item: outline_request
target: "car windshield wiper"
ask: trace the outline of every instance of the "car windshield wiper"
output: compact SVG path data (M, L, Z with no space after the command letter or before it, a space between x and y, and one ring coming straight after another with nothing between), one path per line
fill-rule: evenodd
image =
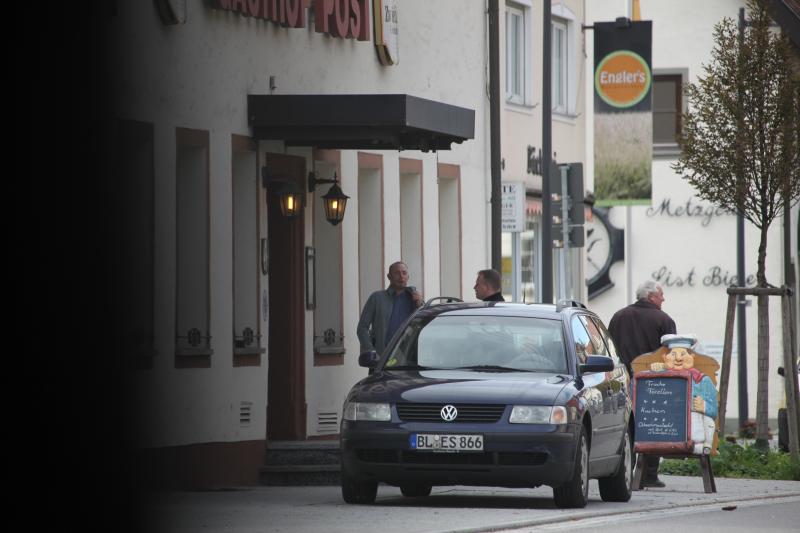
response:
M526 372L530 370L528 370L509 367L497 365L471 365L473 366L458 367L455 369L481 370L486 371L509 372Z

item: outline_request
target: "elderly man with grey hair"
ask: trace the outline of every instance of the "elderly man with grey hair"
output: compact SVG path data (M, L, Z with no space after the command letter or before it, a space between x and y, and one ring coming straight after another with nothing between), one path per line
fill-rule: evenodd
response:
M676 325L672 318L660 309L665 300L662 285L652 280L641 283L636 292L637 301L618 311L613 315L608 328L621 359L632 376L632 360L640 355L652 352L660 348L662 336L676 333ZM643 481L645 487L663 487L664 483L658 479L659 456L645 455L645 475Z

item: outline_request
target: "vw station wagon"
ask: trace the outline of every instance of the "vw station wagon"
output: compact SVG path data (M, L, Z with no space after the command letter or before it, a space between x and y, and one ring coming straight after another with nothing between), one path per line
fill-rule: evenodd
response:
M360 355L360 365L370 368L369 375L354 385L345 399L341 428L341 484L343 499L350 504L373 504L379 483L399 486L404 497L427 497L434 486L461 485L519 487L551 486L557 507L583 507L587 504L589 479L597 479L603 501L627 501L631 498L633 459L633 422L629 377L601 320L581 303L572 301L556 304L522 304L495 302L460 303L434 303L437 297L415 312L395 335L381 356L371 352Z

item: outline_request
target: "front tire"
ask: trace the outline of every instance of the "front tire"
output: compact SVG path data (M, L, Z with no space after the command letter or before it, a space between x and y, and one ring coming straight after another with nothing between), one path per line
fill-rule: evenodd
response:
M425 497L429 496L432 490L432 485L416 484L404 484L400 486L401 493L405 497Z
M342 471L341 476L341 490L344 501L349 504L371 504L375 501L377 493L377 482L363 481L358 481Z
M603 501L612 502L626 502L630 500L632 492L633 464L633 451L631 445L630 433L625 431L622 444L622 460L619 467L613 476L598 479L599 484L600 494Z
M581 508L585 507L588 501L588 465L589 449L583 427L579 433L578 444L574 468L573 477L562 485L558 487L553 487L554 500L556 505L561 508Z

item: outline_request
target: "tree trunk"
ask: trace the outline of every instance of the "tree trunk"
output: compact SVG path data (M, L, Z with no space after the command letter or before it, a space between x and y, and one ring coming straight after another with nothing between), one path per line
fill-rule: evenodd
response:
M769 356L769 297L765 295L758 295L758 375L757 398L756 414L757 412L756 447L768 448L768 390ZM761 229L761 235L758 256L758 270L757 275L759 287L766 287L765 262L767 242L767 227Z

